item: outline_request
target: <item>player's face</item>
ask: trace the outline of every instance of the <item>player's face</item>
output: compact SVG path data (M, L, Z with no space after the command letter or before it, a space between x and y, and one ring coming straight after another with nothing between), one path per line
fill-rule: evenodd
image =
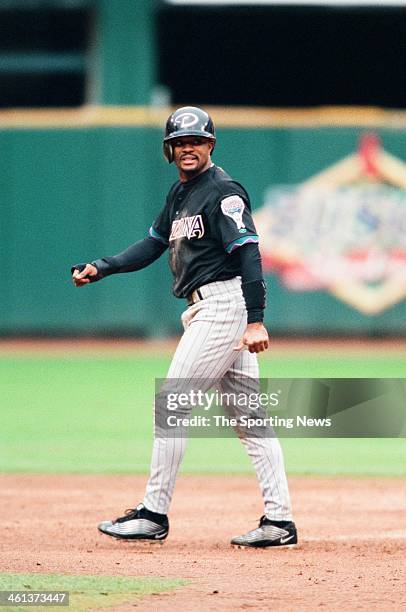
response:
M195 136L184 136L173 140L172 144L174 155L174 160L182 180L188 180L206 170L211 164L210 154L213 148L213 142L207 138Z

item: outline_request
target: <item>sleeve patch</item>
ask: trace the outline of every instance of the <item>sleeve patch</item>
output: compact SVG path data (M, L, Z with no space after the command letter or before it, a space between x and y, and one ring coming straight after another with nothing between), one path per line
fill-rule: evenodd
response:
M237 195L233 195L225 198L221 201L221 209L224 215L230 217L236 224L238 230L246 228L242 220L242 218L245 206L243 199Z
M245 236L237 239L230 243L226 248L227 253L231 253L232 252L236 249L244 245L244 244L253 243L257 244L259 243L259 239L258 235L253 235L249 236Z

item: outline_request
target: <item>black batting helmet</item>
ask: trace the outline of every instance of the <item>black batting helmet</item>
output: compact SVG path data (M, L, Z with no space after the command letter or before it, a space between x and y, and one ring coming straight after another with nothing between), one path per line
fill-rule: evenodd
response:
M184 136L198 136L210 139L215 143L216 139L214 125L212 120L208 114L203 110L197 107L188 106L182 107L173 112L168 119L166 125L163 143L163 152L165 157L170 164L173 160L173 148L170 140Z

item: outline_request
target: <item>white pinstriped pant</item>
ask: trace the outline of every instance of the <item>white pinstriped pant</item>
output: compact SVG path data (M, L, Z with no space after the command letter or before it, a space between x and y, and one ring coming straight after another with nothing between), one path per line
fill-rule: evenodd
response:
M182 315L182 322L185 330L174 355L167 377L169 379L221 379L222 391L239 393L238 384L239 377L258 379L258 364L256 354L251 354L247 349L237 352L233 350L243 335L246 325L246 309L241 287L241 281L239 277L229 280L212 283L199 288L204 299L189 307ZM291 507L282 451L279 441L274 437L246 437L241 439L253 463L259 482L264 502L266 517L275 520L292 520ZM150 475L143 503L150 510L158 513L167 514L172 497L178 470L186 448L186 437L168 437L155 437L153 448Z

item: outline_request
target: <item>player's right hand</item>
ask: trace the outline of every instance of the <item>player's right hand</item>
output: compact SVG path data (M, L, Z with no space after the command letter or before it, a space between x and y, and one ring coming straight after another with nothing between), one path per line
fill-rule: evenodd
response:
M74 268L72 274L72 281L76 287L80 287L91 282L91 278L97 276L98 272L97 268L93 265L88 263Z

